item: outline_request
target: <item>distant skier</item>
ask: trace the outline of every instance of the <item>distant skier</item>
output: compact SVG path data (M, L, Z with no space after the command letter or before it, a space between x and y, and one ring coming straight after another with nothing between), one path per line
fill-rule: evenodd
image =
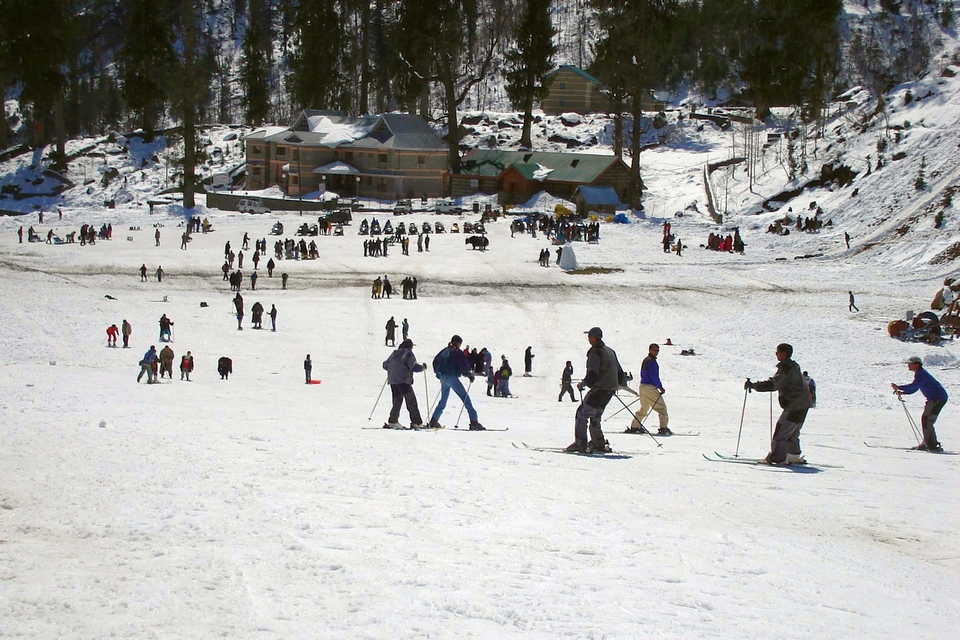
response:
M395 346L395 330L397 325L393 316L392 315L385 325L386 334L385 339L385 346Z
M532 352L532 347L528 346L525 351L524 356L524 369L525 367L524 377L531 377L532 373L532 361L535 356Z
M640 409L635 412L634 420L628 430L635 432L647 432L641 421L654 409L659 415L659 426L658 435L663 436L673 435L668 427L669 417L663 396L665 392L659 376L659 365L657 359L660 349L658 344L653 343L648 346L648 353L641 365L639 394L641 401Z
M116 343L119 330L116 324L112 324L106 331L108 340L108 347L117 347Z
M565 367L562 373L561 384L561 390L558 398L558 402L562 402L565 393L569 393L572 402L576 402L576 398L573 390L572 383L573 367L571 361L566 361Z
M218 363L218 372L221 376L221 380L227 380L229 376L232 372L232 360L228 357L223 357L219 358Z
M461 350L462 338L458 335L453 335L447 347L440 351L433 360L433 370L441 384L441 394L430 421L430 428L440 428L439 418L446 406L451 388L463 402L470 421L469 430L486 430L479 422L477 413L473 406L470 398L459 379L461 375L466 376L472 384L474 377L466 357Z
M413 386L413 374L426 370L426 365L418 363L412 351L413 342L408 339L401 342L400 346L382 363L382 367L387 373L387 381L390 385L392 394L393 402L385 428L404 428L398 421L401 408L405 401L409 415L411 428L416 429L423 427L422 420Z
M763 460L768 464L806 464L802 454L799 437L808 411L811 406L811 399L803 379L801 368L792 358L794 348L785 342L777 345L776 356L778 362L776 375L765 381L753 382L748 378L744 385L744 389L765 392L778 391L779 404L783 410L776 424L770 453Z
M586 375L576 386L581 392L585 386L591 389L583 399L575 414L575 441L566 448L568 452L584 453L589 452L609 452L611 449L601 429L601 418L606 405L615 394L626 377L613 350L602 341L603 334L601 328L593 327L587 333L591 347L587 352ZM588 424L590 440L588 443Z
M303 364L304 370L305 372L306 384L311 384L312 376L311 378L312 370L312 363L310 354L307 354Z
M891 384L895 394L912 394L919 390L924 396L926 400L921 418L922 433L924 442L913 448L925 451L940 452L944 451L937 439L935 424L937 419L948 399L948 395L943 387L923 366L921 358L912 355L906 362L909 370L914 373L914 378L911 383L903 385Z

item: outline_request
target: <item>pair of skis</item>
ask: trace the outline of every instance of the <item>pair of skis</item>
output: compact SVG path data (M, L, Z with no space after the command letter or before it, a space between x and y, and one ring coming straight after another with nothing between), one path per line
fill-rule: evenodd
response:
M557 453L587 457L618 459L628 459L634 456L641 455L646 455L650 452L643 452L605 451L584 452L576 451L569 451L564 447L539 447L531 446L521 442L519 446L517 443L511 443L515 448L523 450Z
M785 467L783 468L796 467L843 469L843 465L835 465L818 463L813 465L806 462L798 463L789 463L769 464L765 459L759 458L752 458L732 456L727 456L714 452L714 458L702 453L704 459L713 462L723 462L759 466L766 466L776 468Z

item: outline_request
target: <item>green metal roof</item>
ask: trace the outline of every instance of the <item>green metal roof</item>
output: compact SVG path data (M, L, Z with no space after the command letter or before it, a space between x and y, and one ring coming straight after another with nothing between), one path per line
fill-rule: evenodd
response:
M544 179L550 182L564 182L580 184L590 184L612 165L621 161L617 156L553 152L532 152L476 149L468 153L461 162L461 174L473 175L483 177L496 177L513 165L526 179L534 179L533 174L543 167L550 170Z
M561 65L559 68L547 74L544 79L552 78L561 70L566 69L575 73L591 83L596 84L600 84L600 81L579 67L572 65Z

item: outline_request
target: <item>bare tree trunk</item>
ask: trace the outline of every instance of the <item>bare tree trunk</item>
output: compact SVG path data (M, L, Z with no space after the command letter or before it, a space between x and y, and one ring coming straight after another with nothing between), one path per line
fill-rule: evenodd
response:
M631 151L632 155L631 164L631 178L628 192L632 207L636 209L640 209L640 201L641 197L640 186L640 147L641 131L640 124L642 117L642 112L639 99L635 99L633 103L633 125L631 133Z
M612 114L614 126L614 133L613 148L615 156L622 158L623 154L623 102L621 97L618 96L611 99Z
M526 93L524 100L524 115L522 133L520 141L520 146L528 149L532 149L532 137L531 133L532 125L532 116L533 94L531 87L532 82L528 82Z
M196 207L194 190L195 184L195 152L196 140L195 117L194 61L195 47L194 0L186 0L186 9L184 13L184 64L183 113L184 161L183 168L184 183L183 188L183 207L188 210Z
M452 74L448 74L448 80L444 81L444 86L445 96L447 103L447 115L449 152L448 157L451 170L451 174L458 174L460 170L460 160L459 149L460 135L458 123L458 103L456 97L456 88L452 78Z
M66 164L65 160L66 156L66 130L64 113L63 92L61 87L54 95L53 100L54 131L56 144L56 150L54 167L58 169L65 168Z
M419 101L419 115L426 120L431 120L430 105L430 85L428 81L424 81L421 89Z
M359 115L366 115L369 110L369 98L368 94L370 83L369 71L371 18L370 17L370 2L363 2L362 17L361 64L359 102Z

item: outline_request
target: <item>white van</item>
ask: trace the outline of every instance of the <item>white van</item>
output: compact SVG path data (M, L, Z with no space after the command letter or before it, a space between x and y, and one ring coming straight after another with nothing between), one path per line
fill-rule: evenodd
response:
M262 214L271 212L268 208L263 205L262 201L258 198L243 198L239 200L238 207L238 211L245 213Z

